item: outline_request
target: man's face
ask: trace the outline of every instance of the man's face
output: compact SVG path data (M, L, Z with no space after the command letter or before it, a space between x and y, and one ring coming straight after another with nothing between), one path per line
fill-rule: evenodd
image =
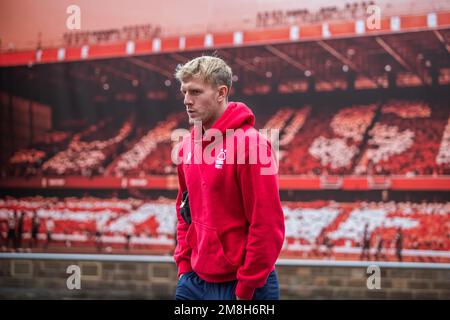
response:
M193 125L195 121L201 121L204 127L210 127L216 119L216 116L220 108L220 104L218 100L219 94L218 89L207 83L202 78L195 76L187 80L181 82L181 91L184 97L184 104L189 117L189 123Z

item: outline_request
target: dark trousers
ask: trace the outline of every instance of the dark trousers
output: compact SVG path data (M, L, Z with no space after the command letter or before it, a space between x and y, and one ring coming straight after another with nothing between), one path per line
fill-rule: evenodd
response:
M235 291L237 283L237 280L227 282L215 283L207 282L202 279L194 272L189 272L184 274L178 282L175 297L176 300L236 300ZM275 270L270 273L264 286L255 290L253 300L279 300L279 284L276 272Z

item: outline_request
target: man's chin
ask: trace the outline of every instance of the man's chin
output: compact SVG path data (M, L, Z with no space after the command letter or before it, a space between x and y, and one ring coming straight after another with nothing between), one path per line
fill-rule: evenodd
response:
M189 124L192 125L193 125L197 123L202 123L200 118L193 118L189 117Z

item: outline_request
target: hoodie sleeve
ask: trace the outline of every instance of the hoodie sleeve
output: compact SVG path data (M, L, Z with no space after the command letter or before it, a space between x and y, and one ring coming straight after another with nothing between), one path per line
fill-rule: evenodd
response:
M246 163L238 165L237 173L242 195L246 217L249 224L249 230L244 263L238 270L237 275L238 283L236 289L236 296L242 299L252 299L255 289L263 286L267 280L268 276L273 269L282 247L285 231L284 218L279 196L277 164L269 142L265 140L246 150L246 160L249 160L248 153L262 151L266 152L268 162L264 161L258 156L255 164Z
M182 196L183 192L187 190L182 164L177 165L177 171L179 184L179 188L176 202L177 226L177 231L176 235L177 239L177 244L174 255L175 262L178 268L178 276L184 273L192 271L190 260L191 254L191 248L187 245L186 240L186 234L189 226L184 220L180 214L180 205L182 200Z

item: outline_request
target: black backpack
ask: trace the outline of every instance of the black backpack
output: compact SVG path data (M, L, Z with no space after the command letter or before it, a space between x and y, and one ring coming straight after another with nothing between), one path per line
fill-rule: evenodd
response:
M189 202L188 192L186 190L182 195L182 201L180 205L180 214L184 220L187 224L191 224L192 218L191 220L191 215L190 211Z

